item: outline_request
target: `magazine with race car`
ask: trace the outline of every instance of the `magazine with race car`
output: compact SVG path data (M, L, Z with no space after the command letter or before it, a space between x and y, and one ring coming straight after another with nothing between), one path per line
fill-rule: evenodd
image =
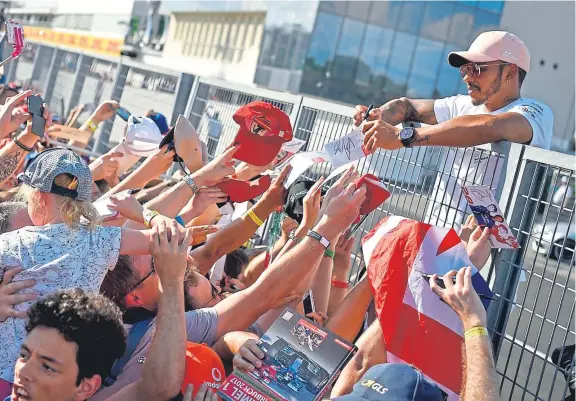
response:
M517 249L520 247L509 226L506 221L497 201L490 187L481 185L463 186L463 193L471 210L475 217L480 227L487 227L490 232L489 241L492 248Z
M262 337L258 344L265 354L262 367L255 369L250 373L237 369L221 384L218 394L223 400L268 401L319 401L334 382L343 368L357 351L355 346L291 309L285 309L279 317Z

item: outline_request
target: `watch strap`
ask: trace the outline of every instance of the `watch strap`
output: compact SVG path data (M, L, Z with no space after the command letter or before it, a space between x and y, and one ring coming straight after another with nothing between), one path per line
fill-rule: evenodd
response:
M409 148L411 148L416 138L417 133L414 127L404 127L401 131L399 135L399 138L404 147ZM412 135L408 138L404 139L402 138L402 134L404 131L408 131L409 129L412 133Z
M310 229L306 235L320 242L320 243L326 250L330 245L330 241L329 241L324 237L320 234Z
M160 213L156 211L144 208L143 212L144 224L147 227L145 228L150 228L152 219L158 215Z
M187 174L183 176L181 180L185 182L192 190L194 195L196 195L199 191L200 189L193 179L190 174Z
M296 235L296 233L297 229L293 229L289 234L289 239L290 239L295 243L297 244L301 242L301 238L298 238Z

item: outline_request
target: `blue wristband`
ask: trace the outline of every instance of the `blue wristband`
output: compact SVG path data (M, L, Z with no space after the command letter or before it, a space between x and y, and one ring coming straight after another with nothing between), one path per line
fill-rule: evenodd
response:
M185 227L185 223L181 216L177 216L175 219L177 222L178 223L183 227Z

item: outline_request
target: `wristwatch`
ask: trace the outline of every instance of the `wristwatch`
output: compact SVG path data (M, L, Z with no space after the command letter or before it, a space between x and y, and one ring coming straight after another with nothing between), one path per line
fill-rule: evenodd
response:
M330 241L329 241L324 237L320 234L310 229L306 235L320 242L320 243L326 250L330 245Z
M185 182L188 186L189 185L192 190L194 195L198 193L200 189L193 179L190 174L185 174L187 175L183 176L181 180Z
M297 244L301 242L301 239L297 237L296 238L296 233L297 229L293 229L289 234L289 239L290 239Z
M417 135L416 129L413 127L405 127L400 131L399 136L399 138L404 147L408 148L412 147L412 145L416 138L416 133Z
M150 228L151 225L150 224L153 218L159 214L157 211L144 208L142 213L143 215L144 221L144 225L148 228Z

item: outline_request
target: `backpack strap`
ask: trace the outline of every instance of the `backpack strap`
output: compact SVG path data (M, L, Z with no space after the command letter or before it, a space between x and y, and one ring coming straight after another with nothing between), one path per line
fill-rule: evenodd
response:
M153 319L146 319L133 324L128 334L126 351L122 357L115 362L108 377L104 380L101 388L105 387L109 387L115 383L119 374L121 373L125 366L131 358L136 348L152 324Z

